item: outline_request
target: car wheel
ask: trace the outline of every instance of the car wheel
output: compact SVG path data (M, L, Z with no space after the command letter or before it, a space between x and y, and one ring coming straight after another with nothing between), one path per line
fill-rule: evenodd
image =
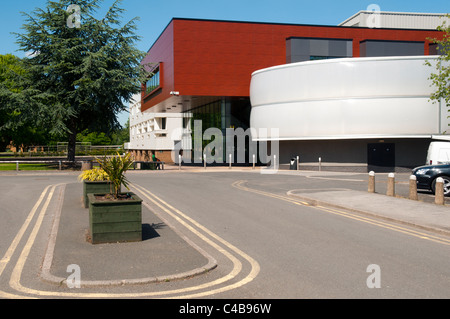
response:
M438 176L442 178L444 182L443 181L444 191L444 196L449 196L450 194L450 177L448 176ZM434 194L436 189L436 187L435 186L437 178L433 180L432 185L432 190Z

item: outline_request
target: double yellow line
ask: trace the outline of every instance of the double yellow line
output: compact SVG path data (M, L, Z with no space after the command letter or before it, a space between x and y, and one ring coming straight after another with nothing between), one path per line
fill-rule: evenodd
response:
M203 241L230 260L233 265L232 270L224 276L210 282L186 288L163 291L136 293L126 293L70 292L37 290L25 287L20 283L23 270L53 196L58 185L47 186L30 212L6 253L0 262L0 278L11 259L40 207L44 202L35 224L24 247L12 272L9 283L11 288L27 296L0 291L0 298L18 299L44 297L85 298L199 298L204 297L238 288L250 282L256 278L260 270L259 263L242 251L183 213L141 186L133 185L133 187L141 193L144 198L154 204ZM248 273L244 273L243 261L247 262L250 266ZM144 199L144 204L151 208L148 203ZM238 276L244 277L238 280Z
M240 180L233 183L232 186L241 190L281 200L295 204L295 205L306 206L325 212L341 216L355 220L373 225L398 232L423 239L446 245L450 245L450 239L440 236L422 232L417 230L400 226L395 224L382 221L377 219L364 216L339 209L317 205L311 205L310 203L292 197L275 194L243 186L248 182Z
M260 267L257 261L236 247L217 235L182 212L169 204L146 189L137 185L133 185L143 196L154 204L199 238L204 242L209 245L229 259L233 264L233 268L230 273L225 276L214 281L197 286L178 290L177 293L184 293L177 298L200 298L238 288L250 282L256 278L260 271ZM241 259L247 261L251 268L248 274L242 279L236 282L218 288L210 289L215 286L222 284L238 276L243 270ZM185 295L186 292L189 292L200 289L207 289L206 291Z
M50 185L46 187L33 207L22 226L0 262L0 277L1 277L6 267L10 261L23 237L24 237L26 231L30 225L36 214L36 213L43 202L46 196L48 196L39 214L35 225L20 255L17 263L13 270L10 280L10 286L15 289L21 290L20 279L23 268L27 259L42 223L44 217L57 186L62 184ZM9 298L24 298L24 297L0 291L0 297Z

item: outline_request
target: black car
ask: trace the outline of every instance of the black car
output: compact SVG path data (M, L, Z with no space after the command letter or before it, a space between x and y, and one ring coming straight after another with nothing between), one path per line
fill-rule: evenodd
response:
M441 165L430 165L417 167L413 169L412 174L416 176L417 182L417 189L423 189L430 190L435 194L435 190L436 178L441 177L444 181L444 195L446 196L450 195L450 164L443 164Z

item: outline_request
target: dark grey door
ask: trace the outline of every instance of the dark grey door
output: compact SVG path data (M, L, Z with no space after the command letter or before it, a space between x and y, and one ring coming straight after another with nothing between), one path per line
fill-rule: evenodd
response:
M395 166L395 143L372 143L368 145L368 170L378 172L389 172L394 170Z

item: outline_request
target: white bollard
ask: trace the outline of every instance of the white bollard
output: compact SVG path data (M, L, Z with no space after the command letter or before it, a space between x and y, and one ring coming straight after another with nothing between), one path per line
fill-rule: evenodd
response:
M370 171L369 174L369 179L368 192L371 193L375 193L375 173L374 171Z
M387 190L387 195L390 196L395 196L395 174L393 173L389 173L388 177Z
M443 178L439 177L436 179L435 188L435 203L439 205L443 205L445 204L444 195L444 182Z
M417 179L415 175L411 175L409 181L409 199L414 200L418 200L417 187Z
M253 169L255 169L255 163L256 165L255 160L255 154L253 154Z

